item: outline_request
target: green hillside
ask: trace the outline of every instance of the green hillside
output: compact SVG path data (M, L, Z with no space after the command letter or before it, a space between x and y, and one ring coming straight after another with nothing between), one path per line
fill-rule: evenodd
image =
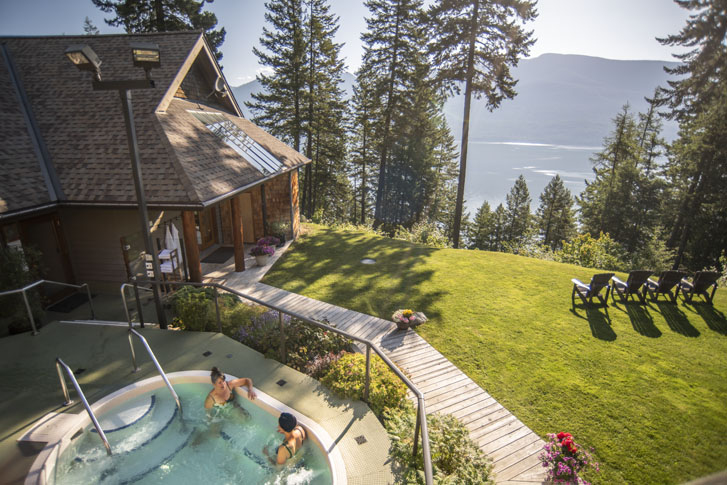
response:
M727 468L727 289L718 289L715 306L648 302L647 306L609 302L609 308L585 309L580 302L572 309L570 279L576 277L587 283L595 270L501 253L428 248L365 233L335 230L319 226L308 226L308 231L275 266L263 282L297 293L386 319L399 307L425 312L430 321L416 330L428 341L541 437L549 432L570 431L581 444L594 447L603 472L594 478L596 483L678 483ZM374 258L378 263L367 266L359 262L364 257Z

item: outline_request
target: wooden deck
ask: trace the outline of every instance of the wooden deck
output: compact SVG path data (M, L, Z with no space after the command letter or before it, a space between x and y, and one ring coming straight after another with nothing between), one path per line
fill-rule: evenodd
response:
M385 351L392 360L409 375L412 381L424 395L428 414L436 412L451 414L458 418L468 427L471 437L492 460L496 483L514 485L541 483L545 480L545 471L537 458L544 443L538 436L417 334L413 330L399 331L392 322L339 307L259 283L239 288L232 278L224 284L267 302L316 320L326 320L337 327L361 338L369 339Z

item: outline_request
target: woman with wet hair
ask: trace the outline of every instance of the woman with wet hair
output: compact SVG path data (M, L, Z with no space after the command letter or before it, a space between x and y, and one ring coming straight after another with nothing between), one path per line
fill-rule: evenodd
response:
M227 381L225 374L220 371L217 367L213 367L211 371L210 377L214 387L209 393L204 404L205 409L211 409L216 406L223 407L230 403L234 403L235 395L234 388L244 386L248 388L248 397L253 401L256 397L253 386L253 381L249 378L240 378Z
M293 457L297 451L301 448L303 442L307 436L305 431L302 426L297 423L297 419L290 413L284 412L279 416L277 431L284 435L283 443L277 448L277 456L275 457L268 455L267 448L263 450L265 454L269 456L271 462L278 464L284 464L288 459Z

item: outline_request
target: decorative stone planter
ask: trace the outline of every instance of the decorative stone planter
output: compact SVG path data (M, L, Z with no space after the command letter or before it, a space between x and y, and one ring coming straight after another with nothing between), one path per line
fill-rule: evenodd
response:
M268 264L270 256L266 255L256 255L255 257L257 266L264 266Z

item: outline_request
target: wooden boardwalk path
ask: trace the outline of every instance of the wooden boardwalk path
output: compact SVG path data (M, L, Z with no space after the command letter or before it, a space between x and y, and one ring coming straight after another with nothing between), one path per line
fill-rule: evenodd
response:
M392 322L343 308L259 283L237 289L233 278L229 278L224 284L267 302L316 320L326 320L341 329L361 338L369 339L386 352L390 359L408 374L411 380L424 395L427 413L445 413L454 415L468 427L471 437L492 460L496 483L500 484L519 485L542 483L546 474L537 457L544 443L538 436L417 334L413 330L399 331Z

